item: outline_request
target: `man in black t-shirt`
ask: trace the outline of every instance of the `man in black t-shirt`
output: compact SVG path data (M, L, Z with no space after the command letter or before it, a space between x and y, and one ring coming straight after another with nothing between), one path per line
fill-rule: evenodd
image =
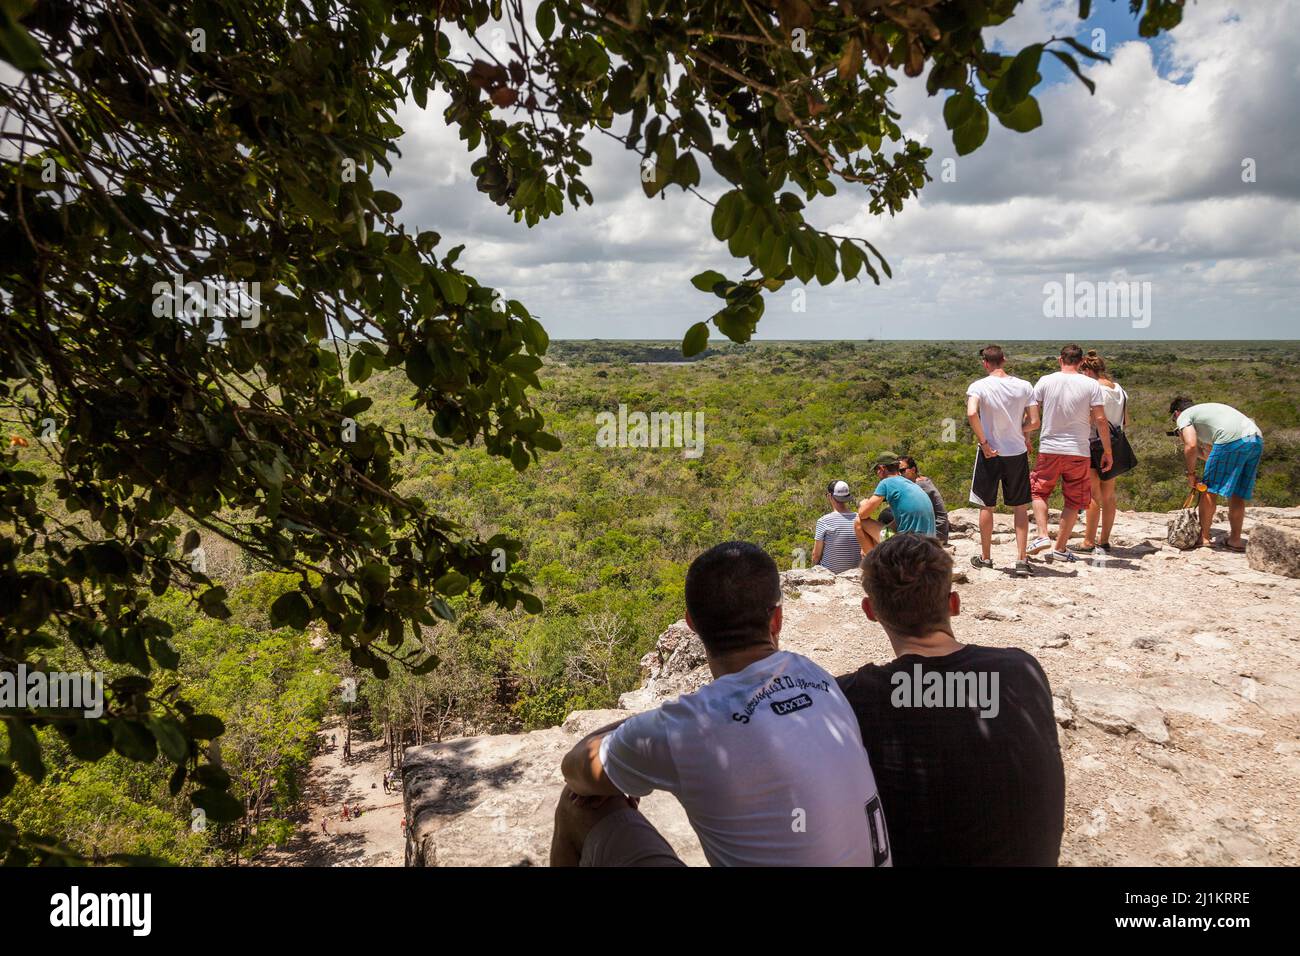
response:
M913 535L890 537L862 560L865 614L885 630L897 659L887 665L869 665L836 679L856 714L881 797L895 866L1025 865L1056 866L1064 822L1064 775L1048 680L1035 658L1021 650L962 645L955 639L950 619L960 611L960 598L951 588L952 559L934 538Z

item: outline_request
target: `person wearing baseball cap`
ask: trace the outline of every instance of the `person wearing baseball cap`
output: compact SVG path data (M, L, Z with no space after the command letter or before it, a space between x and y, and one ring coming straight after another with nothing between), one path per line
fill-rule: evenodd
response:
M849 505L852 495L848 484L843 479L829 482L826 488L826 494L832 510L817 520L812 561L814 566L820 565L835 573L839 573L858 567L862 556L854 529L855 513Z
M881 504L887 502L894 517L892 529L897 534L910 533L932 536L936 534L935 513L929 496L919 486L901 475L898 456L890 451L877 456L874 465L879 482L870 498L863 500L860 504L854 526L859 545L865 556L882 540L884 525L872 515Z

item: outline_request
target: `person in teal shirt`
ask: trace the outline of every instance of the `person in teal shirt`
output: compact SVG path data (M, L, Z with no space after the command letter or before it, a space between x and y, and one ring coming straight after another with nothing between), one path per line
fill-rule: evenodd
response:
M872 515L881 504L887 502L894 516L892 530L896 533L914 533L929 536L936 535L935 515L932 502L924 490L900 474L898 456L887 451L876 458L875 469L879 482L871 497L861 502L854 528L864 555L871 551L882 539L885 527Z

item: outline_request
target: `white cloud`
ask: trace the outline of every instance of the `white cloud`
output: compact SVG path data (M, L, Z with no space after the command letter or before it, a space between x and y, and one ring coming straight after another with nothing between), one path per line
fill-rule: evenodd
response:
M1229 9L1209 2L1187 6L1183 23L1157 48L1137 40L1111 44L1112 63L1084 65L1098 86L1094 97L1072 76L1039 91L1045 125L1024 136L995 125L984 148L957 161L957 183L939 182L939 162L954 155L941 115L942 97L926 97L923 81L902 79L895 101L908 132L934 148L933 181L899 217L870 218L863 194L844 188L833 201L817 201L812 214L820 224L871 239L894 265L894 280L810 287L807 314L792 313L788 289L771 298L761 330L764 337L1059 337L1079 330L1041 317L1042 284L1069 270L1098 281L1127 275L1151 280L1159 302L1156 321L1140 334L1172 338L1296 336L1296 268L1300 258L1300 127L1290 114L1300 96L1300 33L1277 28L1282 3L1260 2ZM441 121L442 100L431 99L427 113L406 107L398 119L408 130L392 188L405 198L407 221L469 245L461 264L484 280L523 298L556 337L678 337L691 323L712 313L712 299L688 286L689 276L706 268L739 271L708 230L709 207L672 187L666 200L647 200L640 191L637 158L602 135L586 137L597 164L586 176L597 204L526 229L474 189L465 145ZM1042 0L996 30L997 49L1008 51L1063 33L1086 35L1075 19L1074 0ZM1122 323L1098 325L1098 339L1135 334ZM1254 159L1258 181L1242 182L1242 160Z

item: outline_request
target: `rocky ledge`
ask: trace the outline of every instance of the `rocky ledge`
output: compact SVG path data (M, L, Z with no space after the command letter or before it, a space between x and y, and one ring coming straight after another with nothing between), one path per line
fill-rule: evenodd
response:
M1246 555L1216 550L1175 551L1164 544L1166 515L1120 513L1109 557L1066 565L1038 563L1032 580L1012 579L1013 539L1009 515L996 517L993 570L973 569L968 559L977 552L976 512L966 508L951 512L962 615L955 623L959 640L988 646L1019 646L1038 656L1052 683L1067 778L1067 816L1061 863L1087 865L1300 865L1300 808L1292 798L1300 782L1300 509L1248 509ZM595 728L709 681L701 644L683 621L665 631L642 661L642 687L620 697L618 710L576 712L560 727L530 733L462 738L406 750L404 777L408 830L406 865L546 865L561 757L574 740ZM860 575L813 568L782 573L786 604L782 647L806 654L835 675L892 656L885 635L862 615ZM656 793L641 803L644 811L689 864L704 865L698 843L675 799Z

